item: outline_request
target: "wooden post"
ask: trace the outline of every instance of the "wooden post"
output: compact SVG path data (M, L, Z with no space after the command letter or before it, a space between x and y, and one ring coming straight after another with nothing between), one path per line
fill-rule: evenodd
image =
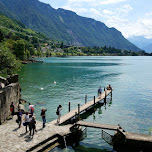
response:
M87 94L85 97L85 105L87 102Z
M94 97L94 106L95 104L95 95Z
M70 101L69 103L69 113L70 111Z
M78 120L80 120L80 104L78 104Z
M104 102L106 105L106 90L104 86L105 95Z

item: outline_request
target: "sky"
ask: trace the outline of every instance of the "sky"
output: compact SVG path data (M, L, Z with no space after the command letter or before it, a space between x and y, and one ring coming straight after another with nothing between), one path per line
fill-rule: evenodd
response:
M70 10L76 12L78 16L79 15L85 17L92 18L98 21L100 21L110 28L113 27L120 31L123 35L127 38L134 36L142 36L149 39L152 39L152 8L151 10L152 4L152 0L38 0L40 1L49 4L54 8L56 9L61 8L68 10Z

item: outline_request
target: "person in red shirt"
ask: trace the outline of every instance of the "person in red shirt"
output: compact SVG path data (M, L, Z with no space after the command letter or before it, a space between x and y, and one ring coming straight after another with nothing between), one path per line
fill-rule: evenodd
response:
M12 117L13 119L14 111L14 106L13 101L10 106L10 109Z

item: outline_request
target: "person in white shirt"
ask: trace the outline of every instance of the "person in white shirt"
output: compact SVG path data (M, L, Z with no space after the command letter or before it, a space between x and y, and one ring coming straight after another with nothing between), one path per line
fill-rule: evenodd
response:
M29 102L29 113L33 114L34 109L34 105L31 105ZM33 108L33 112L32 110Z
M29 127L29 131L30 129L29 125L30 121L29 113L27 111L24 119L25 120L26 132L27 134L27 125Z
M57 122L58 123L60 123L61 114L62 106L60 104L57 109L56 115L57 114L58 115Z

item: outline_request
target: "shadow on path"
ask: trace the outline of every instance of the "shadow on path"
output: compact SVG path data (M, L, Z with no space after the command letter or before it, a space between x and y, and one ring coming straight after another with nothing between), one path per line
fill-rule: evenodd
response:
M26 135L26 132L19 135L21 136L18 137L24 137L22 136Z
M13 130L11 131L15 131L14 132L18 130L19 128L20 130L19 126L18 128L16 128Z

